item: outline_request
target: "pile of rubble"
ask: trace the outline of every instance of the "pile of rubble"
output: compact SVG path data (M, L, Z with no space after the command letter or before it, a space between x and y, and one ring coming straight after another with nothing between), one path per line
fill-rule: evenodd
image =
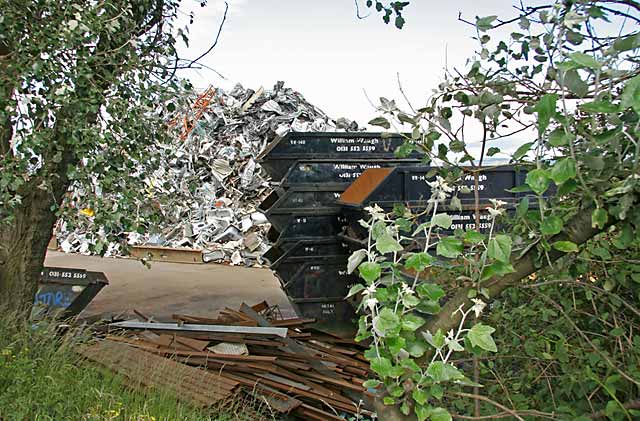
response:
M322 111L305 100L302 95L278 82L271 91L246 89L238 84L229 92L210 88L194 100L181 102L190 104L175 113L178 117L171 121L179 134L172 145L163 149L164 165L147 179L146 191L150 192L148 200L155 203L163 215L163 221L146 234L122 233L121 238L130 245L147 245L203 249L203 261L225 261L240 265L254 265L261 262L260 257L268 248L266 235L269 225L263 214L257 210L258 204L271 192L271 182L255 159L272 140L291 131L358 131L357 124L346 119L332 120ZM90 244L94 238L80 227L70 231L64 221L59 222L56 232L58 243L63 251L90 254ZM120 243L111 243L106 248L106 256L122 254Z
M280 319L272 307L263 302L253 306L243 304L239 310L223 309L215 319L174 314L175 323L159 323L138 312L139 320L117 322L97 328L99 333L97 341L78 350L81 355L124 376L132 387L153 387L173 393L179 398L201 407L223 406L226 401L237 401L241 392L258 399L275 418L279 414L290 414L304 420L344 420L373 415L370 405L372 394L362 385L372 374L363 353L364 348L353 341L311 327L312 319Z

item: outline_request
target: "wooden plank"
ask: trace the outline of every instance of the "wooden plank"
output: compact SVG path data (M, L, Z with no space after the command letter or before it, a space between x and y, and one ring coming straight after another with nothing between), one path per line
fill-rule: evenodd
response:
M139 259L145 259L153 261L179 263L200 264L204 263L202 256L202 250L186 248L178 248L155 246L147 246L140 245L136 246L132 246L130 252L130 256Z

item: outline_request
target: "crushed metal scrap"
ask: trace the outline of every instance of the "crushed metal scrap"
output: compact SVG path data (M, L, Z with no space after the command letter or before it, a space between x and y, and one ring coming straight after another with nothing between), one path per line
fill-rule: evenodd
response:
M176 112L179 117L171 122L179 134L174 143L165 149L165 165L147 179L148 200L161 211L163 219L152 232L142 235L134 232L121 234L122 240L132 246L141 245L175 248L189 248L201 250L204 262L229 262L233 264L250 266L261 262L260 256L270 247L266 239L269 223L257 206L273 191L271 181L256 159L272 140L289 132L326 131L358 131L358 124L343 118L332 120L322 111L305 100L302 95L278 81L271 91L261 88L256 91L237 85L229 92L211 88L190 101L182 101L191 104ZM95 210L80 208L74 230L63 219L58 222L55 233L59 246L63 251L90 254L90 244L97 240L87 229ZM122 255L121 244L111 242L106 249L106 256ZM78 197L74 202L81 203L82 191L69 193Z
M174 324L154 323L153 319L137 312L141 320L113 323L95 328L98 339L96 343L80 350L82 355L128 377L133 384L167 388L197 405L207 405L227 397L239 390L259 401L274 413L286 413L305 420L344 420L355 415L368 416L374 415L369 403L372 395L362 384L371 375L369 364L364 356L364 348L350 339L345 339L312 327L313 319L285 319L273 318L278 313L265 302L251 306L244 304L237 310L226 308L215 318L210 318L173 314ZM170 368L184 375L163 375ZM160 367L158 375L151 375L156 369L150 365ZM175 378L185 378L184 383L176 383ZM216 377L220 386L214 387ZM201 388L196 384L201 379Z

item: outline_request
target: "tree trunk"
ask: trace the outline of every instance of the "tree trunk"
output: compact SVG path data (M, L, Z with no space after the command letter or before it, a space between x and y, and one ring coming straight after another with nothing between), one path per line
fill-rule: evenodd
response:
M12 210L13 220L9 225L0 226L0 308L26 315L33 302L48 246L56 220L56 215L52 208L55 203L59 204L62 194L66 189L66 183L62 186L57 186L57 194L38 188L34 180L27 184L21 205Z

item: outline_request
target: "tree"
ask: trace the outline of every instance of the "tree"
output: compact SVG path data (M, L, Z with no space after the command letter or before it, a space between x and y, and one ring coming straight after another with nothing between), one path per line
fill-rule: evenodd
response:
M33 298L55 221L64 211L95 213L94 222L97 238L92 247L94 252L101 253L112 225L120 225L132 231L140 228L147 215L136 214L137 205L143 200L145 174L157 165L156 149L169 134L163 119L169 99L178 86L173 75L177 65L173 23L178 5L175 0L103 1L76 0L72 1L42 0L30 2L1 0L0 8L0 305L20 310L28 308ZM86 193L79 203L62 203L70 186ZM107 203L101 199L112 191L118 199Z
M625 0L599 1L580 0L520 7L518 16L503 21L496 16L478 17L472 22L462 20L476 28L479 48L465 71L451 70L424 107L403 112L394 101L381 99L383 115L370 122L387 128L404 122L413 128L399 154L422 150L427 162L440 161L439 179L433 182L431 204L421 216L401 207L388 216L375 207L371 212L369 248L355 253L350 263L357 268L369 287L357 287L351 292L364 294L359 337L374 339L367 355L380 380L369 383L382 392L378 407L381 420L405 419L409 413L420 419L451 420L450 410L475 400L475 417L481 416L480 403L491 403L494 415L556 418L633 417L638 401L640 351L634 344L625 359L608 352L623 330L628 333L630 342L637 343L632 333L637 324L640 269L632 257L640 245L640 215L637 211L640 173L640 70L638 66L640 3ZM499 352L495 337L502 325L518 333L520 326L511 325L506 313L490 327L480 321L488 301L498 300L495 306L527 306L518 300L528 295L519 293L502 295L510 289L531 286L531 275L536 273L535 284L571 285L565 290L574 294L577 286L601 299L593 304L597 315L572 312L579 307L574 296L564 297L560 290L538 290L534 305L543 312L553 311L576 343L598 356L594 361L581 357L591 374L582 373L578 383L593 383L593 372L616 380L600 380L590 395L597 397L586 412L570 398L552 412L531 411L528 402L515 409L499 403L504 396L480 396L478 356ZM487 234L472 230L446 233L450 222L443 212L460 206L452 187L465 173L477 179L486 156L501 155L510 159L510 164L528 168L526 183L519 191L527 194L507 218L503 205L497 202L491 210L491 228ZM631 329L599 332L590 337L583 327L602 319L600 326L621 326L610 318L612 302ZM450 362L452 354L465 351L475 363L471 374ZM505 154L498 146L498 140L526 136L528 141ZM481 141L476 157L469 149L477 132ZM554 391L550 380L550 400L561 399L565 391ZM503 39L491 39L495 29L510 35ZM552 186L557 189L551 200L544 196ZM476 225L480 222L476 192ZM496 219L507 228L497 231ZM555 300L539 291L554 293ZM624 275L612 274L604 265ZM407 281L406 271L416 275ZM416 239L423 247L415 251ZM536 340L521 336L520 341ZM417 240L416 232L425 234Z

